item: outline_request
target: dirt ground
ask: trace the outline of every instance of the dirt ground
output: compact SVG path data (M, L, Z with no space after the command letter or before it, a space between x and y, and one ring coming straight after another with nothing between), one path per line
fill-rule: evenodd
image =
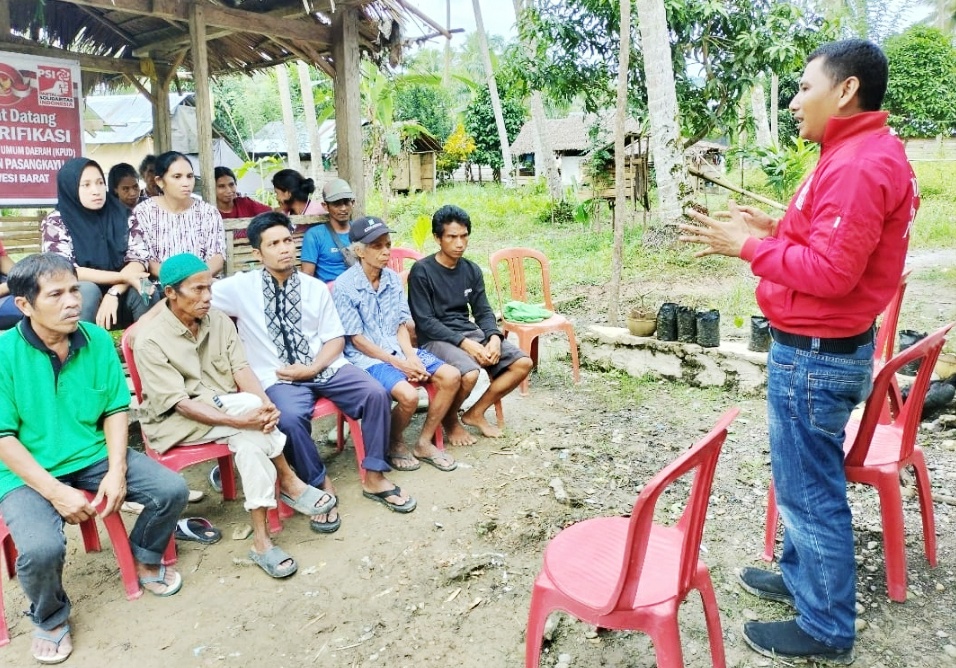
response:
M208 494L187 512L210 519L225 535L219 544L180 543L179 564L186 584L175 597L126 600L111 551L84 555L77 531L71 529L66 584L73 601L74 654L67 666L272 666L354 666L496 668L523 665L525 628L532 584L548 539L568 524L589 517L627 513L644 482L704 433L730 405L742 408L720 456L705 532L703 557L711 569L720 609L728 667L781 666L750 651L740 636L746 619L785 619L788 609L747 596L735 583L734 568L760 564L768 468L764 399L663 383L628 384L615 375L584 369L580 386L572 385L563 341L555 338L545 346L545 357L528 397L510 396L505 402L507 437L452 451L462 465L450 474L429 467L392 477L418 499L418 510L405 517L362 498L353 452L323 449L339 494L343 526L334 536L314 535L302 515L290 519L275 540L299 561L299 573L284 581L271 580L247 560L249 541L231 539L233 528L247 521L240 502L223 502L204 480L209 467L198 465L185 473L191 486ZM857 666L890 668L956 666L956 442L954 423L935 419L919 436L928 458L935 499L939 567L929 568L923 553L919 514L911 481L905 491L909 596L904 605L886 598L878 501L873 489L855 486L850 491L857 545L860 631L856 648ZM552 642L546 644L541 666L554 667L561 657L572 667L650 668L656 664L648 638L640 633L600 632L560 614ZM939 283L921 283L920 273L956 265L951 254L919 258L906 303L925 306L904 311L903 326L926 329L956 316L955 294L939 295ZM36 666L29 654L31 623L17 613L27 606L17 583L3 578L3 597L13 642L0 650L0 666ZM680 614L686 666L711 665L700 600L693 593ZM549 484L560 478L572 503L559 504ZM596 315L583 310L575 314L579 329Z

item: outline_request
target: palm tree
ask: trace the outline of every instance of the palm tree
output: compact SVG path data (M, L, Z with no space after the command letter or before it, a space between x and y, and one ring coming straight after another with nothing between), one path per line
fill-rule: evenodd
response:
M616 109L614 129L615 181L615 212L613 226L612 270L609 291L608 317L611 326L618 326L621 277L623 261L623 231L627 207L625 187L625 120L627 112L627 83L629 67L631 18L631 0L620 0L620 39Z
M472 0L475 16L476 28L483 58L485 73L500 142L503 162L501 181L507 187L513 186L513 163L501 103L493 70L487 38L483 24L479 0Z
M647 93L650 132L650 145L655 164L657 186L659 201L659 220L668 225L676 225L682 214L682 200L687 190L687 172L683 157L675 82L664 0L636 0L636 4L642 47Z

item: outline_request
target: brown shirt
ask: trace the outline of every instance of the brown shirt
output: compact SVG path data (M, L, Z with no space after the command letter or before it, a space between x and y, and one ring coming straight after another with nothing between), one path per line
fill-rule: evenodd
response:
M193 399L214 407L215 395L237 392L234 372L249 366L234 324L223 312L213 308L202 320L196 336L165 307L134 339L134 354L143 389L142 425L153 449L164 452L177 444L201 439L212 427L184 417L175 411L176 404L185 399Z

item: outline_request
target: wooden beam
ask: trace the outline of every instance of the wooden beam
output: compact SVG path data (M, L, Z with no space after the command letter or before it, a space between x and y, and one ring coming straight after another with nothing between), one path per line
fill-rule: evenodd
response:
M82 70L92 72L138 76L142 76L139 63L132 60L91 55L66 50L52 47L41 46L36 43L17 36L4 34L0 38L0 49L35 56L66 59L78 61ZM7 3L2 3L5 7Z
M414 6L410 5L404 0L397 0L399 6L418 17L428 25L438 32L439 35L443 36L447 39L451 39L451 35L449 31L420 10Z
M360 97L360 86L359 14L357 8L350 6L340 6L333 16L333 58L335 70L334 81L334 98L337 145L337 170L340 177L348 181L355 195L354 218L364 215L366 201L361 124Z
M190 29L193 70L196 94L197 124L199 151L200 172L202 179L202 194L206 202L215 203L215 187L212 133L212 105L210 97L210 85L208 73L208 55L206 49L206 31L205 16L207 8L204 3L194 2L189 5L190 15L189 25Z
M260 13L215 6L200 0L196 3L203 6L206 26L230 30L235 32L259 34L290 39L331 44L331 30L327 27L314 22L278 18L267 13ZM173 21L189 23L192 3L180 2L176 0L66 0L71 4L107 10L148 16Z
M4 2L0 7L0 40L11 34L11 23L9 11L9 2Z
M146 57L153 53L163 53L171 51L176 51L183 47L187 47L190 43L191 38L189 34L185 34L171 37L140 46L133 50L132 55L136 57ZM233 30L219 30L215 31L207 32L206 39L210 41L233 34Z
M108 30L120 37L123 41L131 44L135 41L133 37L92 9L80 6L78 9L82 12L90 17L97 23L101 25Z

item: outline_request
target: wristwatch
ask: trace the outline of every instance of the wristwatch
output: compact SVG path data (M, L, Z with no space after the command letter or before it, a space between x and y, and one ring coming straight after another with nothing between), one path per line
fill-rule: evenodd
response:
M120 293L117 288L113 287L114 288L110 288L107 292L108 295L113 296L119 298L120 294Z

